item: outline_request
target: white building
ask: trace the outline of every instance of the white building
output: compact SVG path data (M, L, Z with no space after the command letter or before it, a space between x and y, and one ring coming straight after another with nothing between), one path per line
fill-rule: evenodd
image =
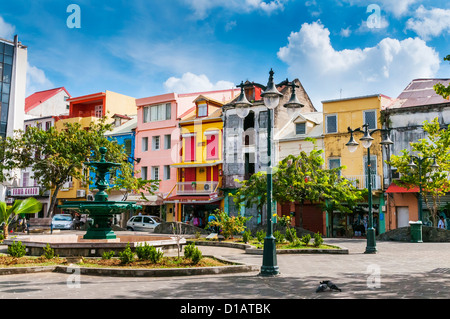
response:
M68 92L64 87L57 88L36 92L27 97L25 101L25 112L29 118L33 117L35 118L39 118L57 115L69 115L69 109L70 103L66 101L72 96Z

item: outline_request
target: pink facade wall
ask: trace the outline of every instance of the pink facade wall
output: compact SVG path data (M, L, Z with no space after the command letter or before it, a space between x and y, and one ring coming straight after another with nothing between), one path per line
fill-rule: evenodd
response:
M155 96L138 99L136 99L138 121L136 131L136 137L135 158L141 158L140 162L136 166L136 170L141 170L142 167L148 167L148 179L151 179L151 167L158 165L161 179L159 191L165 195L171 192L176 183L176 168L170 168L170 180L163 180L164 165L170 165L179 162L180 142L180 130L178 127L179 117L190 109L195 106L194 100L201 94L222 102L227 102L240 93L238 89L229 90L225 90L184 94L171 93ZM162 103L171 103L171 119L160 121L143 123L143 107L151 105L161 104ZM160 136L160 141L161 145L160 150L152 151L152 140L154 136ZM164 149L164 136L171 134L171 149ZM142 141L145 136L148 140L148 151L142 151ZM141 178L141 173L136 175ZM174 196L175 190L172 194Z

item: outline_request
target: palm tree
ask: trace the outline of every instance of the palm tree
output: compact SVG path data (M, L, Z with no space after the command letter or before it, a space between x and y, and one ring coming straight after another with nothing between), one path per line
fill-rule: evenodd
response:
M41 210L42 205L39 201L34 198L28 198L24 200L16 200L13 205L8 207L6 204L6 202L0 201L0 224L3 224L3 233L5 240L8 235L8 228L10 224L13 220L16 215L21 214L35 214Z

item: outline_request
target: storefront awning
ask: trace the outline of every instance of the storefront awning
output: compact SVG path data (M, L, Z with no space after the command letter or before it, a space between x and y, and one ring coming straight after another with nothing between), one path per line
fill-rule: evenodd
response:
M137 202L136 203L137 205L146 206L156 206L163 205L164 203L162 197L157 195L148 195L146 196L147 200L145 200L140 196L135 195L133 196L128 196L127 201Z
M419 192L419 188L418 186L412 187L408 189L407 187L403 187L399 186L394 183L393 183L387 188L386 193L417 193Z
M217 202L223 199L223 197L217 197L205 195L203 196L191 196L175 195L164 199L165 204L166 203L176 203L174 202L193 204L206 204L210 203Z

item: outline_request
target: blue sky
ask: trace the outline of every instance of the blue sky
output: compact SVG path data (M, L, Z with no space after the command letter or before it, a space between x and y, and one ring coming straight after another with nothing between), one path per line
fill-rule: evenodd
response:
M0 5L0 37L10 39L17 33L21 42L28 46L28 72L27 93L63 86L74 96L109 90L138 98L175 91L179 93L230 88L245 79L266 84L270 68L274 69L276 83L286 79L300 79L318 111L322 109L321 101L325 100L378 93L396 98L412 79L426 77L450 78L450 64L442 60L450 51L450 2L443 0L311 0L307 1L287 0L155 0L103 1L71 0L3 1ZM66 10L71 3L80 7L80 28L69 28L66 21L72 13Z

